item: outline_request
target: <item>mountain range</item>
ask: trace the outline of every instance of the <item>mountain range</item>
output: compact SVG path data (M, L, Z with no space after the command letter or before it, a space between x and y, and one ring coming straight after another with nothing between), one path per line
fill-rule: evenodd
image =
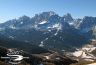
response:
M85 16L85 17L81 19L81 18L76 19L72 17L70 13L65 14L67 15L62 16L62 17L55 13L56 12L50 11L48 12L43 12L39 14L37 14L33 17L32 18L25 15L21 17L20 17L17 19L10 20L0 24L0 40L1 38L0 42L6 41L5 40L5 39L14 41L19 41L18 44L18 45L20 44L22 46L27 45L25 46L29 45L27 46L33 45L37 46L39 48L49 49L54 50L61 51L65 50L72 51L76 49L77 48L81 47L86 44L88 44L91 40L96 38L96 17L89 16ZM9 47L19 47L15 45L17 44L12 43L14 44L6 43L5 42L3 43L4 44L0 43L0 46L5 46L7 45ZM22 42L24 43L21 43Z

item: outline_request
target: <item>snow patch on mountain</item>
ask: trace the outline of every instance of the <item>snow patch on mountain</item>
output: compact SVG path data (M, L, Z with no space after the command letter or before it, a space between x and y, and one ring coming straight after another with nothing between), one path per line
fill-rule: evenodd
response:
M50 59L50 57L48 56L43 56L47 59Z
M43 24L47 23L47 21L43 21L38 24Z
M42 42L41 40L41 44L38 45L41 47L45 46L44 45L44 41L48 40L48 38L45 38Z
M8 26L12 29L16 29L17 28L13 25Z
M13 36L9 36L10 39L14 39L14 37Z
M38 29L38 25L34 25L34 28L37 29Z
M44 39L47 40L48 40L48 38Z
M58 23L58 24L53 25L53 28L56 28L57 30L55 34L54 33L55 37L62 28L62 25Z
M20 24L23 24L23 22L20 22Z
M90 64L86 64L89 65L96 65L96 63L92 63Z
M96 59L96 57L92 54L91 53L92 51L96 49L96 47L95 47L92 45L88 45L82 48L77 51L76 50L73 54L73 56L80 58L82 58L87 61L95 61L92 59Z
M74 25L74 22L69 22L69 25Z
M48 31L51 32L50 28Z
M55 15L55 13L54 12L50 12L50 16Z
M56 28L60 30L61 28L61 24L59 23L56 24L55 25L54 23L53 28Z
M39 47L43 47L44 46L44 42L42 40L40 45L39 43Z
M56 33L54 35L55 37L58 33L58 32L57 30Z

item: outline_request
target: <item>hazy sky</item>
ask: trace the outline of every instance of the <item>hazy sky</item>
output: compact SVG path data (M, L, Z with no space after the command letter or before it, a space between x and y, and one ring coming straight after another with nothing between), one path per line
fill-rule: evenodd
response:
M53 11L60 15L61 16L62 16L67 13L71 13L74 18L81 18L85 16L96 16L96 0L0 0L0 23L1 23L8 20L20 17L20 16L25 15L26 15L31 17L35 15L33 14L37 14L40 13L44 11Z

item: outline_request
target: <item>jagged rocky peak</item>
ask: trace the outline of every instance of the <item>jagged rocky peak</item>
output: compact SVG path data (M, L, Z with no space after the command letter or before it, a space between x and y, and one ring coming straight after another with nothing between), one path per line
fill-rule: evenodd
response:
M73 19L70 13L66 13L68 14L64 15L64 19L66 22L70 22L74 20Z
M39 14L35 14L35 16L31 19L37 26L38 23L43 24L47 22L48 22L49 18L54 15L55 15L55 12L51 11L47 12L43 12Z
M51 11L47 12L40 13L43 15L47 15L51 16L57 14L55 12Z
M30 21L30 17L29 17L25 15L24 15L18 19L16 20L19 22L21 22L21 24L26 23Z
M25 20L27 19L28 20L31 18L25 15L24 15L18 19L22 20L26 19Z
M57 14L55 12L51 11L47 12L43 12L39 14L35 14L35 18L40 17L45 18L45 19L50 17L51 16Z
M96 17L87 16L86 15L83 19L84 22L82 22L88 24L89 23L96 24L95 20L96 22Z
M80 28L86 30L84 29L88 30L91 30L93 27L94 26L96 25L96 17L86 16L83 18L81 25L80 23Z

